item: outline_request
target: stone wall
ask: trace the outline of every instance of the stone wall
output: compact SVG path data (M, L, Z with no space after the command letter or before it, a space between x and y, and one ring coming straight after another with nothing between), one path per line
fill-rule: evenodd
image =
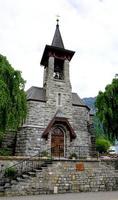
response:
M46 93L46 102L45 119L45 123L47 123L47 125L54 116L56 113L58 109L60 109L64 115L64 116L68 118L69 122L72 123L72 95L70 79L69 74L69 61L65 60L64 63L64 80L54 79L53 75L54 71L54 57L50 57L49 60L47 75L46 86L45 85ZM59 106L58 102L58 96L59 92L61 96L61 101Z
M27 118L25 123L26 125L30 125L31 127L31 125L35 126L33 125L39 126L44 128L45 124L45 102L33 101L29 101L27 102L28 106L28 111Z
M101 163L97 161L86 161L82 162L78 161L66 161L62 160L64 161L53 161L53 163L52 164L48 164L47 167L42 167L42 170L37 170L33 172L26 176L26 175L21 179L17 179L20 181L12 181L4 187L4 192L0 194L9 195L26 195L45 194L56 193L77 192L90 192L107 191L118 190L118 172L116 171L111 167L107 167L103 165L101 165Z
M47 148L47 141L41 138L42 134L44 130L45 129L37 126L25 126L21 128L17 134L17 139L16 146L15 155L20 156L29 156L27 155L33 156L39 153L41 152L39 151L43 151L43 149Z
M109 160L105 159L107 160L103 159L105 160L101 160L102 165L104 165L109 168L110 167L111 167L116 170L118 170L118 159L107 159Z
M55 100L52 105L51 102L47 102L46 105L42 102L33 101L29 101L28 104L29 108L28 115L27 119L24 125L19 130L17 134L17 141L16 146L15 155L34 155L38 153L41 148L46 144L48 148L51 147L51 136L49 133L48 142L44 139L42 139L42 134L45 129L52 118L53 118L57 108L56 107L56 94L53 94L52 100L50 101L53 101L55 95ZM84 107L73 106L72 109L72 113L73 117L70 121L71 124L74 129L75 132L77 137L74 140L70 142L70 138L68 131L66 131L65 136L66 140L65 141L65 145L68 146L66 155L70 156L69 155L72 150L74 149L70 147L79 146L88 146L88 150L86 147L86 154L89 154L89 150L91 145L91 136L87 128L87 122L88 116L87 109ZM68 98L62 93L62 103L68 99L63 99L64 98ZM67 111L65 115L68 119L70 112L70 110L69 112L65 106L65 108ZM76 152L78 155L79 148L76 148Z
M86 107L73 106L73 127L75 131L76 135L77 136L73 142L73 146L77 146L79 143L79 146L85 146L87 147L88 145L88 150L86 147L87 155L91 146L91 136L89 132L88 131L87 125L88 121L88 109L87 111Z
M81 131L88 132L87 125L88 119L89 121L88 116L88 111L86 107L74 106L73 107L73 120L74 124L73 122L74 126L74 130L78 131L77 130L79 129Z
M28 115L25 123L22 128L18 131L17 136L16 151L16 155L34 155L38 153L44 146L51 148L51 130L48 136L48 141L42 139L42 134L45 129L58 111L59 110L64 118L65 116L71 125L75 132L77 137L71 142L70 139L70 135L66 129L65 132L65 138L64 142L65 147L65 151L68 150L64 155L68 157L71 152L75 146L86 146L86 154L89 155L89 149L91 145L91 137L88 131L87 122L88 124L88 110L86 107L74 106L72 104L72 90L70 81L69 70L69 61L67 60L64 61L64 80L54 79L53 74L54 76L54 57L49 57L49 61L48 65L45 70L44 81L44 85L46 92L46 97L45 102L35 101L31 101L33 100L28 101ZM76 153L79 154L79 149L80 148L76 149ZM60 93L60 104L58 98Z
M21 163L23 162L22 168L24 166L28 166L27 163L28 160L29 164L31 160L31 169L33 165L33 161L34 163L38 162L39 164L42 163L42 160L38 157L20 156L7 156L3 157L5 156L0 156L0 173L1 171L3 172L6 168L14 166L12 167L14 167L18 170L21 169ZM1 176L1 172L0 174Z

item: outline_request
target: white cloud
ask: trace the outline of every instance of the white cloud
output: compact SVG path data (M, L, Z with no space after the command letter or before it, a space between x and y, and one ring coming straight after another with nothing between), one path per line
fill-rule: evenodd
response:
M73 91L77 92L81 97L98 95L97 94L99 90L104 90L105 85L109 83L118 71L118 30L117 12L118 4L117 0L70 0L52 0L48 1L44 0L43 1L35 0L0 0L0 54L6 55L13 67L22 71L24 79L27 80L26 88L27 88L33 85L42 86L43 69L40 65L40 61L44 48L46 44L51 44L55 29L55 24L56 14L60 14L60 31L61 31L65 47L71 50L75 50L76 52L70 64L71 73L71 79Z

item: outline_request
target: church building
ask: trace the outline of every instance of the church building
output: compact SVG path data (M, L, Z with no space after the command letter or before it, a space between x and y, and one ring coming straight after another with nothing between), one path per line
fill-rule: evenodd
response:
M89 129L90 125L90 110L83 102L80 98L77 93L72 93L72 88L70 80L70 75L69 73L71 60L75 52L65 48L60 32L58 19L53 39L51 45L46 45L42 56L40 64L44 67L43 86L42 88L33 86L28 89L27 93L28 113L26 121L23 125L19 130L17 134L16 148L15 153L16 155L27 156L32 156L44 151L48 151L49 155L53 157L57 157L68 158L72 153L76 153L77 157L84 155L89 156L91 151L92 145L92 137L91 133Z

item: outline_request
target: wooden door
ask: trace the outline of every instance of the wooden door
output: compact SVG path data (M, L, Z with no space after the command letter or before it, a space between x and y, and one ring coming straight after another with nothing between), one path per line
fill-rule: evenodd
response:
M52 133L51 138L51 153L53 157L64 157L64 135L63 131L59 128L55 128Z

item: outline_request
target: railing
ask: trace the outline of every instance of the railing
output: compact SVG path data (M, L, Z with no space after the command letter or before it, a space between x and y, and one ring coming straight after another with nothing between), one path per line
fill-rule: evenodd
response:
M51 153L52 156L53 154L53 157L60 158L64 157L65 158L70 158L73 156L71 155L76 155L74 156L78 159L87 159L89 157L98 158L98 153L88 146L67 146L59 145L54 147L53 146Z
M91 157L92 158L98 158L98 152L92 149L91 147L87 146L69 146L66 148L70 149L70 153L69 151L70 155L75 154L77 155L75 156L79 159L86 159Z
M4 184L8 178L8 173L5 172L9 172L9 175L10 175L11 172L13 174L10 176L9 177L9 179L15 179L15 178L20 176L25 173L26 175L29 172L34 170L35 169L42 169L40 168L46 164L46 161L51 161L52 159L52 157L47 155L49 154L47 153L51 152L51 149L53 148L49 148L44 151L40 152L37 154L33 156L29 156L31 157L25 159L24 161L24 159L17 163L12 165L11 166L1 170L0 173L0 185L4 185ZM14 175L13 173L14 170ZM7 173L7 177L6 175Z
M31 157L21 161L5 169L1 170L0 175L0 184L4 184L5 182L6 176L5 178L6 171L10 171L11 169L15 169L15 175L11 178L15 178L22 175L23 173L27 173L34 170L35 169L41 169L41 167L45 165L47 161L51 161L54 159L60 159L65 157L67 159L71 159L72 154L74 154L76 155L76 159L86 159L86 158L91 156L92 157L97 157L97 152L93 152L88 146L67 146L57 145L51 148L46 149Z

